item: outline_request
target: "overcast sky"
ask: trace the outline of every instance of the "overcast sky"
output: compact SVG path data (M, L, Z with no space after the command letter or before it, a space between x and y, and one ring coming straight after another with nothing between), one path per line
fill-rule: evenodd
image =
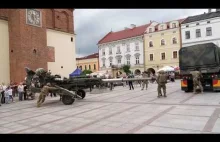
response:
M93 53L98 52L97 44L99 40L105 36L108 32L113 31L118 31L130 26L130 24L134 24L138 26L146 24L150 22L150 20L158 22L165 22L178 19L184 18L195 15L205 13L203 12L208 12L208 9L76 9L74 12L74 18L76 37L76 52L78 57L85 56Z

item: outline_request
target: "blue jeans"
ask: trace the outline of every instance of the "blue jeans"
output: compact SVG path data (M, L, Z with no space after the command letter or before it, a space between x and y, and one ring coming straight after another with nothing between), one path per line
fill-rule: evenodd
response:
M17 92L19 93L19 101L22 101L23 99L23 94L25 93L21 92Z

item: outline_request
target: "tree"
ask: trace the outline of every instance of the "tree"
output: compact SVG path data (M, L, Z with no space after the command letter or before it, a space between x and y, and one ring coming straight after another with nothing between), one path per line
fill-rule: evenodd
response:
M85 70L80 74L82 75L91 74L93 72L90 70Z
M122 68L125 73L127 74L131 73L130 68L130 66L128 65L124 65Z

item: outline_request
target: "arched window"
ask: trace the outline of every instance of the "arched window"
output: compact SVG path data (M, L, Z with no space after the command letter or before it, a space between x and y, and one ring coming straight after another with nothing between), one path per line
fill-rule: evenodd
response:
M153 42L151 40L149 43L149 47L153 47Z
M177 39L174 37L172 40L173 44L177 44Z
M89 65L89 70L91 70L91 65Z
M94 64L94 70L96 70L96 64Z
M165 45L165 40L163 38L161 41L161 45Z

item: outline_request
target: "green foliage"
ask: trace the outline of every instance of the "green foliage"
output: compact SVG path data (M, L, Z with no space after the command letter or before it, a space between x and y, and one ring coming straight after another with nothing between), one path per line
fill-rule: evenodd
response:
M122 68L125 73L127 74L131 73L130 68L130 66L128 65L124 65Z
M84 70L81 74L81 76L88 74L91 74L93 72L90 70Z

